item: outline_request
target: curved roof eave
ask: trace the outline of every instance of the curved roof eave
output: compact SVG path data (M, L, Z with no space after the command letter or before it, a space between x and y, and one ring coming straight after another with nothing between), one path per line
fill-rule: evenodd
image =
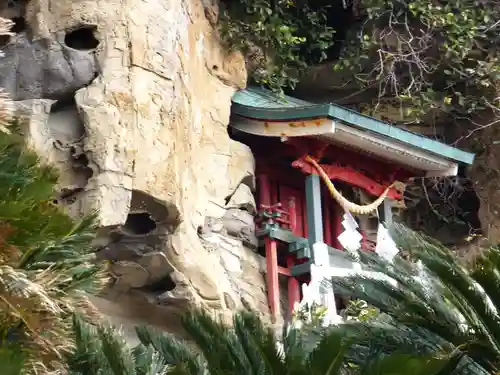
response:
M423 136L403 129L343 107L333 104L315 104L287 96L281 98L267 90L254 87L239 91L233 96L231 110L233 114L252 119L265 121L302 120L316 118L329 118L357 128L389 138L404 144L407 144L460 163L469 165L473 163L475 155Z

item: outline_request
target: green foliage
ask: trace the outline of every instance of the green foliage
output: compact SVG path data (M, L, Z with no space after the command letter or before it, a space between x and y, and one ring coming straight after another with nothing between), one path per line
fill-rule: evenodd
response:
M252 77L258 83L266 85L279 91L284 87L294 87L302 73L309 63L323 61L326 57L325 50L332 46L334 41L335 30L328 26L326 16L326 7L315 10L310 7L306 1L294 0L242 0L237 2L228 0L222 3L221 20L221 34L231 48L242 50L251 61L249 65L252 70Z
M383 0L361 0L367 16L361 27L357 32L357 37L351 39L336 67L339 71L348 68L358 82L364 87L378 85L380 89L379 96L392 95L410 104L407 115L411 112L418 117L435 109L465 115L484 109L498 110L500 104L495 94L498 84L500 68L498 56L500 26L497 22L500 14L500 8L496 1L459 0L436 2L421 0L401 0L390 2Z
M27 358L26 354L22 347L19 344L7 342L4 341L0 347L0 365L2 370L2 374L9 375L16 375L21 374L25 365Z
M103 325L94 325L87 322L80 316L76 314L73 317L73 329L74 327L76 346L74 352L67 357L70 375L155 375L166 374L167 370L167 366L164 360L160 356L159 352L155 350L150 346L139 345L132 349L126 342L124 338L118 330L111 326Z
M347 324L341 327L347 336L357 337L360 347L371 345L376 341L381 350L389 353L395 350L405 350L412 348L414 354L446 353L455 352L459 369L456 374L484 374L497 373L500 368L500 302L498 290L500 283L500 250L496 248L489 249L476 262L472 269L467 269L458 263L453 253L439 244L400 226L395 226L393 230L399 247L413 259L420 262L414 263L397 257L391 265L373 254L361 253L361 261L372 271L381 272L395 280L396 284L383 280L375 280L362 277L338 279L334 280L335 289L354 298L359 298L376 307L381 313L377 319L366 324ZM370 332L363 343L363 332Z
M232 327L228 327L201 311L194 311L187 314L183 321L183 326L189 337L193 346L178 340L169 334L161 333L146 327L138 328L137 333L141 343L133 349L129 349L121 337L113 336L113 328L95 327L75 317L75 326L77 333L77 349L70 359L70 375L143 375L150 374L197 375L307 375L360 375L364 374L377 375L440 375L451 374L446 369L452 363L453 356L444 356L440 358L430 355L417 357L411 354L400 352L394 355L376 355L377 349L373 347L372 357L360 358L353 344L356 341L339 330L331 330L316 334L313 346L306 343L307 339L300 330L291 327L284 331L281 342L276 339L275 332L270 328L265 326L255 314L248 312L242 312L235 315ZM359 359L356 364L352 360L353 356Z
M318 327L322 325L325 317L328 311L328 309L324 306L313 303L310 305L306 303L297 306L294 312L294 318L302 322L302 323Z
M71 349L72 339L70 330L72 310L79 309L83 312L92 313L92 308L87 298L87 293L92 293L99 289L105 279L101 265L95 263L95 258L89 245L94 236L94 217L86 217L76 223L51 202L57 177L52 168L40 165L37 156L25 149L22 135L15 133L9 134L0 131L0 333L2 337L2 357L18 358L22 363L24 373L32 370L45 371L64 368L63 354ZM8 130L15 131L15 126L11 125ZM3 361L0 366L8 366Z
M358 300L350 300L343 314L343 318L346 320L356 320L365 322L370 321L378 316L379 312L375 307L367 305L366 301L356 299Z
M418 121L426 114L435 110L448 112L458 119L488 108L496 114L500 109L500 101L496 95L500 74L499 46L500 36L500 6L496 0L455 0L430 2L426 0L361 0L354 2L344 2L353 8L358 21L351 24L340 57L332 68L358 84L361 89L379 87L378 97L396 97L402 101L406 110L405 115ZM275 89L295 86L300 75L309 65L318 63L326 58L325 52L334 42L334 30L338 25L328 24L326 14L328 6L312 8L318 2L311 0L297 1L285 0L273 1L263 0L257 1L246 0L235 2L228 1L221 18L222 35L229 44L246 52L256 47L263 52L264 58L256 61L258 68L253 70L254 79ZM309 58L316 50L322 57L315 61Z

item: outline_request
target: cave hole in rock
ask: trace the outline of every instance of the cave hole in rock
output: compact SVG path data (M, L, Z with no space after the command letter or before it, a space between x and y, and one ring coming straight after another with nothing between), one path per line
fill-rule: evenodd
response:
M93 171L89 165L89 159L85 152L84 147L85 126L78 110L74 95L70 95L55 102L51 105L50 111L47 123L48 133L54 147L60 155L64 155L67 164L71 166L72 172L64 175L65 185L62 190L70 191L72 196L82 190L87 184L89 180L93 175Z
M15 34L19 34L27 31L28 26L24 17L14 17L9 20L13 22L12 28L11 26L10 32ZM12 35L0 35L0 48L1 48L5 46L11 41L12 37Z
M174 290L176 288L176 284L172 278L172 277L168 275L166 276L160 280L142 288L141 289L145 291L150 292L157 294L159 294L170 291Z
M10 42L11 38L11 36L9 35L0 35L0 50L4 47Z
M406 208L402 216L402 220L409 227L418 230L443 243L450 246L459 244L471 235L481 235L481 225L478 214L480 206L480 201L474 189L473 182L468 178L460 176L433 178L422 178L414 179L406 188L403 195Z
M125 234L138 236L148 234L155 230L157 226L154 220L153 220L148 212L138 212L134 213L129 213L127 217L126 221L122 228L122 230Z
M67 47L77 50L85 51L92 50L98 47L100 42L95 36L97 28L94 26L83 26L68 32L65 36L64 42Z
M85 129L84 124L80 116L74 96L70 95L54 102L51 106L48 121L48 126L51 137L64 143L67 144L79 141L85 136Z
M11 32L18 34L18 33L25 32L27 29L27 25L26 21L24 17L16 17L11 20L15 23L11 29Z
M74 95L69 95L67 96L59 99L52 104L50 109L50 113L55 113L70 109L75 109L73 110L77 111L77 106L76 101Z
M130 205L130 212L135 213L147 213L149 220L153 221L163 232L165 230L173 233L178 226L181 220L180 212L175 204L155 197L143 191L133 189Z

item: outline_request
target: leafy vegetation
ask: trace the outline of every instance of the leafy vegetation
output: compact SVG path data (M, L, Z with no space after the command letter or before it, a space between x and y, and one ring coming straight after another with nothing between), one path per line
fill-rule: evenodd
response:
M307 2L290 0L279 0L275 1L265 0L243 0L238 2L228 1L224 2L221 14L221 33L231 48L242 50L248 56L254 80L259 83L269 86L279 91L284 87L294 87L301 73L309 64L323 61L327 56L325 51L333 45L335 37L335 30L327 24L326 8L314 9L309 6Z
M313 341L309 341L296 329L285 330L280 343L271 328L266 328L254 313L242 312L235 315L233 326L229 327L214 319L202 311L195 311L187 314L183 321L183 325L195 346L182 342L167 334L159 333L149 328L138 328L137 332L141 344L132 349L127 346L122 337L117 335L113 329L104 326L96 327L75 319L77 330L77 349L70 359L70 373L74 375L144 375L148 374L203 375L225 374L230 375L299 375L303 374L324 375L356 374L387 375L411 374L418 375L442 375L453 357L416 356L406 353L378 356L361 366L355 366L351 361L352 356L357 357L350 338L344 338L342 331L332 330L324 333Z
M63 355L72 347L71 312L78 310L93 314L93 309L87 298L87 293L92 293L100 288L105 279L100 266L94 262L94 256L89 245L94 236L93 217L88 217L76 223L50 202L57 176L50 167L40 166L36 156L25 150L22 136L0 132L0 330L4 344L3 349L11 348L10 354L23 352L28 362L26 366L41 369L64 367Z
M435 110L448 112L457 121L483 110L492 111L496 116L500 108L500 101L497 95L500 68L499 57L500 6L493 0L446 0L429 2L425 0L339 0L335 2L312 0L245 1L228 2L221 16L222 34L229 44L246 52L257 48L265 57L257 61L258 69L253 69L253 79L276 90L294 86L308 66L326 60L332 61L333 69L350 78L362 89L378 88L377 98L396 97L405 104L406 116L418 120ZM346 37L341 37L347 26L331 15L338 12L339 6L349 10ZM334 42L343 44L341 54L328 55ZM320 58L315 60L310 58L319 54Z
M464 268L457 260L452 252L435 242L400 226L394 228L399 247L412 261L396 257L393 263L389 263L378 257L368 253L361 254L361 261L373 271L382 272L397 281L396 285L387 281L362 278L334 279L334 287L343 294L360 299L377 308L380 314L366 323L345 324L341 328L347 336L355 337L357 345L364 350L369 351L368 347L374 343L384 352L390 353L395 350L412 350L412 354L448 353L452 352L461 360L457 362L456 374L488 374L497 373L500 369L500 302L498 290L500 283L500 251L497 247L486 250L470 269ZM366 332L370 332L366 337L362 334Z
M380 89L379 96L391 95L411 104L407 110L409 115L413 110L418 117L436 109L454 114L457 119L461 116L467 116L474 112L487 109L497 112L500 104L496 95L499 80L498 39L500 7L495 1L457 0L432 2L421 0L401 0L389 2L382 0L363 0L362 4L366 15L360 28L356 30L356 38L351 38L335 68L340 70L349 69L357 80L364 87L377 85Z
M12 121L12 104L5 95L0 93L0 337L0 366L4 374L37 373L48 373L52 371L62 371L66 366L65 355L73 351L72 313L76 310L87 316L95 313L86 295L98 290L106 279L100 266L96 264L89 245L95 234L94 217L87 217L78 222L72 220L51 202L58 176L51 167L40 165L38 157L26 149L23 137ZM10 25L0 19L0 34L6 33Z

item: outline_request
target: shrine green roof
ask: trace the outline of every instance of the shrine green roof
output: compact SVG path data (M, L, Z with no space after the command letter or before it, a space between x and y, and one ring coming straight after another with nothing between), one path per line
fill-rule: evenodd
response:
M389 138L403 144L407 144L460 163L467 164L473 164L475 155L418 134L400 128L341 106L329 103L319 104L309 102L288 96L281 97L263 88L251 87L246 89L238 91L232 98L232 114L251 119L272 121L289 120L303 120L317 118L327 118L341 122L353 127Z

